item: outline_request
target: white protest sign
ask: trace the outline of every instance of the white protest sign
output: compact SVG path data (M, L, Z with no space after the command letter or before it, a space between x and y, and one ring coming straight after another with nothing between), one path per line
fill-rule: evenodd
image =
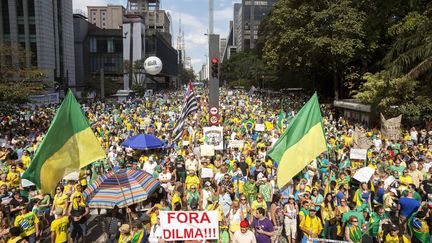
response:
M218 215L217 211L161 211L159 214L163 235L164 240L174 241L195 240L209 240L211 239L218 240L219 236L219 226Z
M256 124L255 127L255 131L265 131L265 125L263 124Z
M230 140L229 143L228 148L243 148L244 146L244 140Z
M203 127L204 140L204 144L207 145L213 145L215 150L222 150L223 148L223 127L216 127L212 126L214 127Z
M201 145L200 148L200 155L203 156L214 156L215 152L214 150L214 146L212 145Z
M213 170L210 168L202 168L201 171L201 178L213 178L214 174L213 175Z
M367 150L365 149L351 149L350 152L350 159L355 160L366 160L367 156Z

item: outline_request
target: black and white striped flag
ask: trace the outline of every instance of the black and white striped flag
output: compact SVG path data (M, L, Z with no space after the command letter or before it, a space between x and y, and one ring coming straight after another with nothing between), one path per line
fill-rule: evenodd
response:
M173 141L177 140L182 136L186 119L188 115L198 110L198 104L195 95L194 95L192 86L191 82L189 82L188 87L186 91L185 98L185 104L183 107L181 115L178 121L177 122L176 126L173 131Z

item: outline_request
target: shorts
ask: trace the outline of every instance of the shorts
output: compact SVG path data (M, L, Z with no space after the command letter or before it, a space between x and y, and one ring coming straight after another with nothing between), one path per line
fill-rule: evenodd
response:
M85 236L86 234L86 223L85 221L83 222L72 222L71 227L71 238L75 240L76 239L82 236Z
M291 237L292 239L296 239L297 229L297 220L294 218L295 219L291 219L287 217L286 216L284 220L285 230L287 238Z

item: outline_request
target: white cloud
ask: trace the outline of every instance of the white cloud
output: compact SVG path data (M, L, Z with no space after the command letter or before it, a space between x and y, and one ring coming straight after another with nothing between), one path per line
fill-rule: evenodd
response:
M217 21L227 21L232 20L233 16L233 9L231 5L230 7L223 9L219 10L215 10L214 13L214 19Z

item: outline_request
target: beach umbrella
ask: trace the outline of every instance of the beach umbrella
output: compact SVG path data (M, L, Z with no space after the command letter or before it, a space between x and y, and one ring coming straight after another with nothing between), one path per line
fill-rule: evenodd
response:
M116 205L120 208L122 208L144 201L160 186L159 180L155 179L149 174L142 170L126 169L120 169L122 170L108 172L107 174L101 176L84 191L84 195L87 199L88 204L90 208L101 208L112 209Z
M127 140L123 142L122 146L124 147L128 147L133 149L142 150L153 149L160 148L164 148L164 142L162 141L158 138L152 135L146 134L139 134L128 138Z

